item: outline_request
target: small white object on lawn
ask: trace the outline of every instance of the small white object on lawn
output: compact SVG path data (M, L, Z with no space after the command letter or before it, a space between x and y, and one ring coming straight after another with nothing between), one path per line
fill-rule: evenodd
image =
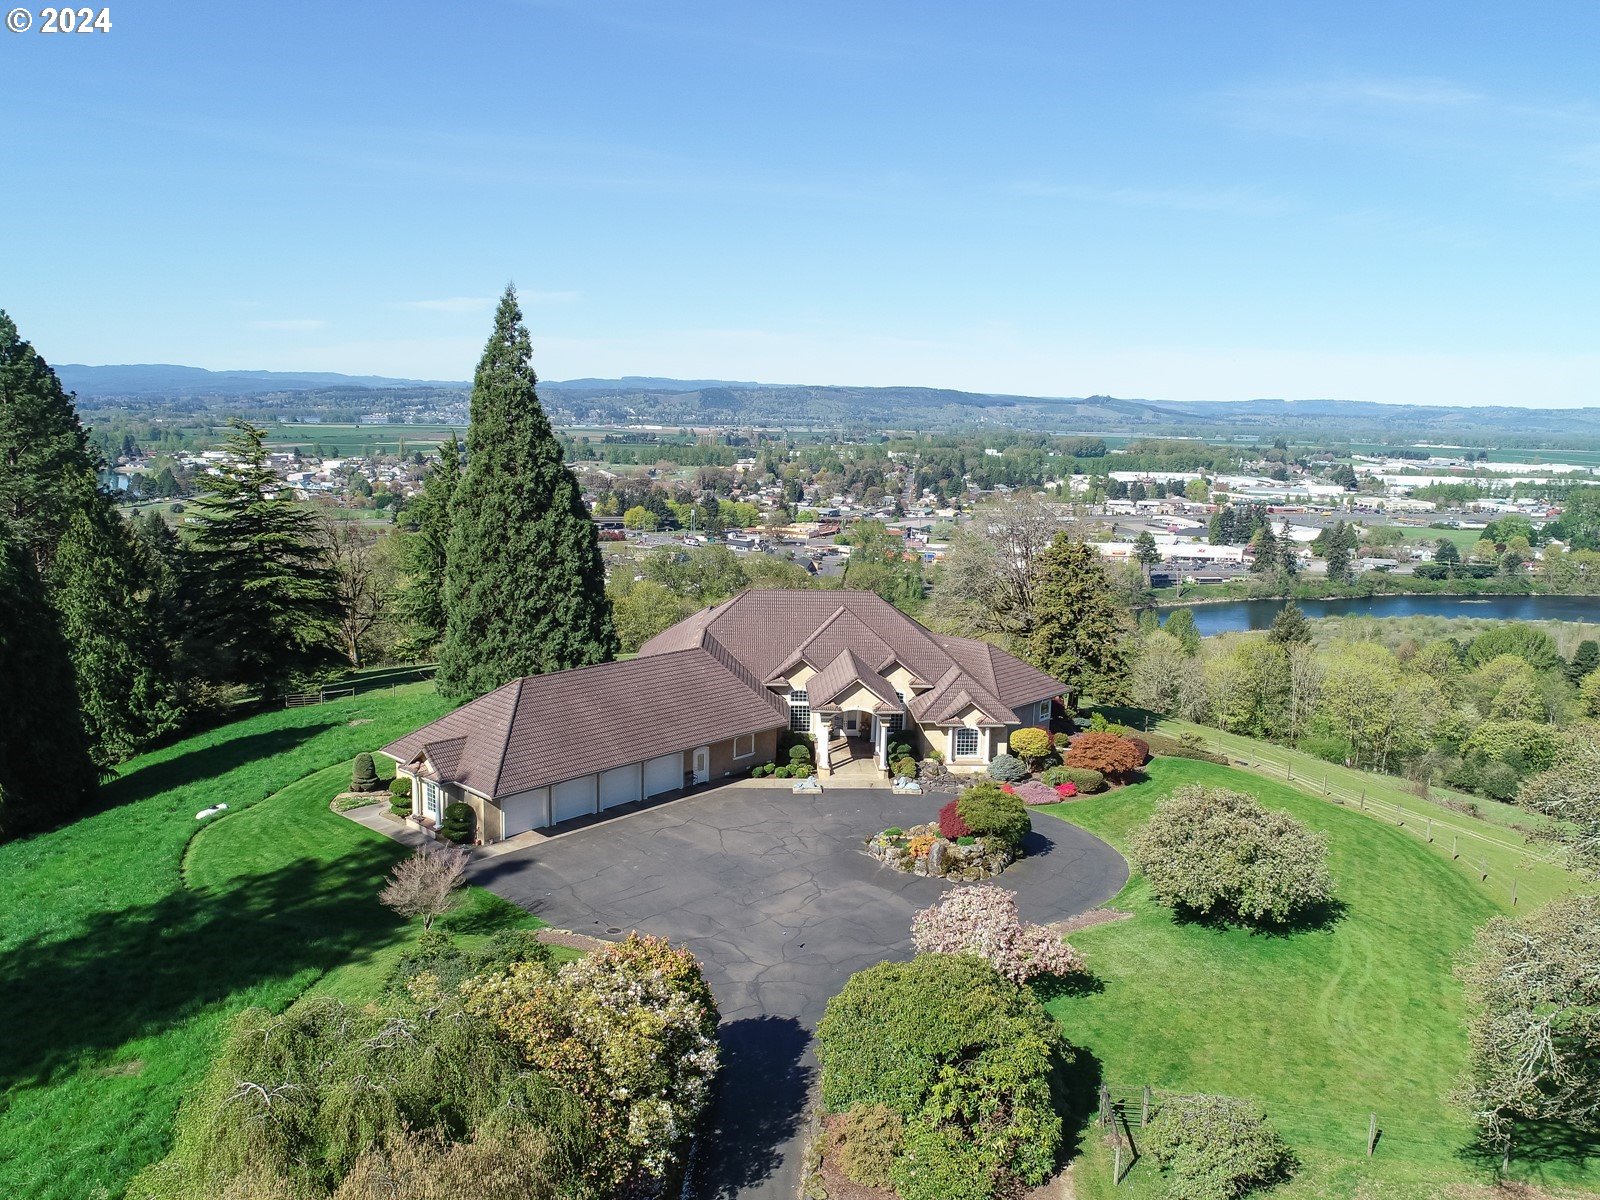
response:
M195 817L196 820L203 820L226 810L229 806L225 803L220 803L216 805L198 812Z

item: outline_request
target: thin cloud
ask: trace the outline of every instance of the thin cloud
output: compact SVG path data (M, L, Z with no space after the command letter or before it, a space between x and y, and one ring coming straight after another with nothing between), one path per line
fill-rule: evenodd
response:
M277 320L257 320L249 323L251 328L265 331L286 332L307 332L327 328L328 322L316 319L281 319Z

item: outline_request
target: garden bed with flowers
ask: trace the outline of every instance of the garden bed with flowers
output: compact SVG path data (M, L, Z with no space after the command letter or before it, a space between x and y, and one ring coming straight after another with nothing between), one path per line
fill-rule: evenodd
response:
M884 830L867 842L867 852L891 868L912 874L974 881L999 874L1021 855L1023 839L1032 826L1022 797L990 781L982 781L972 785L940 809L937 822Z

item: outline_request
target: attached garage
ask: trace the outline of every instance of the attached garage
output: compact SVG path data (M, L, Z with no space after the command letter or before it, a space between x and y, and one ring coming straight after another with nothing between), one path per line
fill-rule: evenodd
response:
M596 775L587 775L554 785L551 790L552 822L557 823L576 817L596 813Z
M635 763L601 772L599 776L599 786L600 806L602 810L639 800L641 796L641 764Z
M503 827L502 838L508 838L545 825L549 794L548 789L539 789L506 798L499 803L503 816Z
M650 759L644 763L643 778L645 796L650 797L681 788L684 782L683 757L681 751Z

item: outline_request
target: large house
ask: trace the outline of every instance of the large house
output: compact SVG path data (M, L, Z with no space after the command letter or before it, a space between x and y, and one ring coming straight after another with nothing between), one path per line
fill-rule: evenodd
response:
M890 740L912 740L922 753L936 752L955 770L980 770L1005 749L1015 728L1050 723L1053 703L1067 691L1061 682L984 641L935 634L872 593L857 591L751 590L697 613L647 642L633 659L515 680L382 749L413 782L413 813L420 820L437 823L448 803L465 802L473 808L481 841L495 841L745 771L775 758L785 731L811 739L818 776L887 774Z

